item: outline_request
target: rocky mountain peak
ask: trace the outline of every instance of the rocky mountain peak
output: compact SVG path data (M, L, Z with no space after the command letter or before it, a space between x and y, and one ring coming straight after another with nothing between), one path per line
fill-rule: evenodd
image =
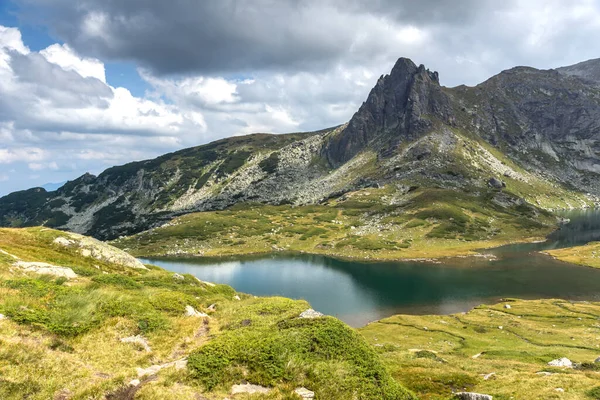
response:
M367 99L349 122L346 128L331 139L326 149L326 155L332 165L339 165L349 160L367 147L378 150L392 147L406 140L413 140L431 128L433 121L425 115L432 115L446 122L452 121L452 113L448 98L441 90L438 73L429 71L422 65L418 66L409 58L399 58L390 73L381 77L370 93Z

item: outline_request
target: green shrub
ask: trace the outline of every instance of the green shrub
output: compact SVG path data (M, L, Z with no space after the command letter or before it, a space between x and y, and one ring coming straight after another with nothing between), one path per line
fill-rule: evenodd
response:
M279 162L279 154L278 152L274 152L270 154L270 156L260 162L259 165L263 170L265 172L270 174L275 172L277 169Z
M171 291L162 291L152 294L149 298L150 304L157 310L163 311L175 316L179 316L183 314L187 305L195 307L199 307L198 302L194 297L181 292Z
M101 274L93 277L92 280L94 282L103 284L117 286L128 289L138 289L143 287L133 279L127 276L120 274Z
M600 400L600 386L598 386L591 389L586 393L589 398Z
M395 382L380 362L376 353L359 334L337 319L326 317L315 319L286 318L270 326L260 326L255 328L253 324L243 329L227 331L191 354L187 362L194 376L206 389L211 390L218 386L226 387L243 378L253 383L270 386L280 383L310 386L315 392L317 397L331 400L352 398L375 399L414 399L412 395Z

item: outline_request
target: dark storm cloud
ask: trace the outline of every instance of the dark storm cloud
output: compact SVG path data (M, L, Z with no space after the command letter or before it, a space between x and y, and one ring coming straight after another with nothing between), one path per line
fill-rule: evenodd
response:
M434 0L421 1L363 0L316 0L294 1L260 0L249 1L237 0L203 1L181 0L79 0L21 0L25 14L31 17L34 9L39 18L48 19L54 31L80 53L104 59L131 60L159 74L188 73L231 73L269 69L304 70L319 70L339 61L351 59L357 61L376 57L387 48L387 38L362 25L366 18L379 19L381 24L409 24L415 26L466 24L499 3L483 0L454 1ZM503 2L503 8L511 2Z

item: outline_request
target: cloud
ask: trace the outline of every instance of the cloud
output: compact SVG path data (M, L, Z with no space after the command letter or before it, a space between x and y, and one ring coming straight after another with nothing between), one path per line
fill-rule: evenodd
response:
M48 156L47 152L40 148L26 147L24 148L16 148L12 149L0 148L0 164L8 164L16 162L27 162L40 161L46 159Z
M20 23L44 27L59 42L37 52L26 47L18 28L0 27L0 163L16 168L15 176L29 176L29 164L39 164L40 183L65 180L86 171L97 173L108 166L146 158L228 136L257 132L281 132L317 130L346 122L362 103L379 76L389 72L397 58L404 55L439 72L442 85L476 84L503 70L520 64L549 69L600 56L597 47L589 39L600 35L600 5L597 0L464 1L432 0L415 1L403 0L232 0L193 2L186 0L78 0L12 0L17 6ZM114 62L129 62L136 67L144 87L133 90L127 82L114 86ZM45 156L37 161L14 156L21 149L43 149ZM11 190L24 182L11 176ZM58 169L47 168L54 161Z
M595 0L580 0L569 2L554 0L507 1L477 0L450 1L444 0L315 0L293 1L257 0L252 2L236 0L191 3L187 0L145 0L142 7L140 1L94 0L18 0L23 17L45 23L80 54L107 60L129 60L159 76L178 74L225 76L270 71L274 73L316 72L333 69L340 65L347 67L380 63L388 64L401 56L408 56L441 72L442 81L451 85L463 83L473 84L515 64L554 67L599 56L594 46L589 46L589 38L599 35L599 3Z
M98 60L80 56L68 45L54 44L38 52L32 51L23 43L19 29L0 26L0 164L21 165L16 168L16 175L25 176L27 170L37 172L32 179L63 180L65 176L48 176L53 173L68 173L70 178L89 169L98 172L111 165L154 156L164 152L201 142L206 130L204 118L199 110L184 110L159 98L135 97L127 88L110 86L106 81L104 64ZM103 158L77 157L87 152L103 153ZM11 190L22 188L14 185L24 185L23 180L10 180Z
M106 83L105 71L104 64L97 59L81 58L75 54L73 50L67 45L54 44L39 52L48 62L55 64L68 71L74 71L84 78L92 77Z

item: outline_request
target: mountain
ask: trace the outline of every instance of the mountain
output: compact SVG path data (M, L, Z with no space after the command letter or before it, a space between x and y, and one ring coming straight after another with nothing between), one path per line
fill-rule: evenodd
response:
M600 146L600 87L590 79L600 67L600 59L557 70L541 70L525 67L517 67L503 72L474 87L460 86L451 89L440 85L438 74L401 57L388 75L380 77L367 99L347 124L315 132L280 135L258 134L230 138L164 155L155 159L113 167L96 176L86 174L51 193L41 188L13 193L0 199L0 226L46 225L106 239L130 234L162 224L175 216L195 211L218 210L243 202L278 204L315 204L363 188L393 185L399 196L415 187L441 188L476 196L489 193L490 201L505 206L529 203L531 207L548 209L578 207L589 204L600 196Z

